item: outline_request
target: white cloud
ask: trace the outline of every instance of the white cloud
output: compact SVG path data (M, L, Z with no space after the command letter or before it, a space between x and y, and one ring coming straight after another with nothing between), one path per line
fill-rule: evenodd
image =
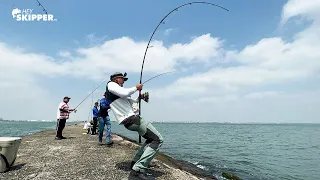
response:
M66 58L71 57L71 53L66 51L60 51L59 54L59 56Z
M150 95L150 102L147 106L144 102L142 113L147 119L159 121L168 121L168 120L180 122L188 121L205 122L225 122L244 123L253 122L276 123L288 123L319 122L319 114L318 108L320 104L320 89L316 90L299 92L300 93L283 94L279 93L279 95L273 97L255 98L247 98L243 96L231 95L220 96L195 99L195 101L190 100L172 101L163 100L162 98L154 97L152 93Z
M195 100L196 103L222 103L235 101L239 100L239 97L235 95L226 95L224 96L216 96L210 97L200 98Z
M248 45L241 51L232 51L226 52L226 59L230 62L239 63L239 66L227 67L214 67L207 72L197 74L180 79L171 85L168 89L177 89L190 91L192 93L204 93L210 90L216 91L221 89L225 92L234 91L244 88L249 88L254 86L269 85L273 85L294 80L308 78L315 78L318 76L320 69L320 51L318 50L320 47L320 29L320 25L316 23L313 23L305 30L297 34L297 35L293 42L285 42L281 37L267 38L263 39L254 45ZM316 21L320 16L311 16ZM292 17L292 15L287 15L284 17ZM193 84L196 88L190 88ZM288 4L293 4L290 0ZM289 6L286 4L285 8Z
M106 41L102 45L98 45L87 48L80 48L76 50L76 55L64 50L59 52L59 58L50 57L44 54L39 54L26 52L24 49L12 47L4 43L0 43L0 53L2 56L0 60L0 78L1 94L7 97L1 97L1 102L8 102L11 98L13 102L20 101L19 96L13 96L7 99L9 92L16 93L18 89L25 89L30 90L24 96L29 98L29 108L34 109L27 113L26 108L19 106L20 110L25 112L31 116L25 114L15 115L14 103L9 103L11 111L7 110L0 110L0 115L6 118L14 117L18 119L31 118L55 118L55 113L56 105L66 93L68 89L72 89L72 86L61 86L58 81L56 87L64 88L59 94L47 88L39 83L39 78L50 78L54 77L71 81L70 77L98 80L106 79L112 71L118 71L127 70L132 73L140 72L142 56L142 54L147 42L137 42L127 37ZM206 62L210 59L214 58L219 53L213 48L220 47L219 39L213 38L208 34L194 39L189 43L185 44L176 44L169 47L164 47L162 42L158 41L153 42L153 48L149 50L148 56L145 66L145 72L157 73L167 71L179 66L179 62L189 63ZM74 105L82 100L86 94L72 96L71 104ZM83 108L84 112L91 105L89 97L79 108L79 112ZM38 112L37 105L41 100L41 104L46 104L45 110ZM86 113L84 114L80 113L80 115L75 115L75 118L81 118L86 117ZM58 101L48 100L48 96L58 98ZM37 94L40 96L34 101L30 100L35 97L31 94ZM211 53L203 54L207 48ZM102 93L98 90L95 94L99 93L100 98ZM67 85L71 82L63 82ZM45 99L49 102L44 103ZM93 39L92 35L88 36ZM33 111L38 113L30 113Z
M167 28L164 32L164 35L169 36L167 35L171 35L170 34L173 30L173 28L169 28L168 30Z
M51 119L55 119L55 111L56 106L50 96L49 92L42 87L40 87L30 80L26 80L20 79L19 80L15 79L12 83L7 83L7 85L0 84L0 93L1 105L0 116L7 119L29 120L33 120L35 119L40 120L45 119L49 116L45 116L46 113L53 115ZM53 110L53 113L49 113ZM8 82L8 79L5 80Z
M303 87L301 92L292 93L275 88L282 85L308 80L316 82L319 78L320 66L320 28L319 19L320 5L319 0L307 1L290 0L283 8L281 24L285 25L287 21L296 16L304 17L312 21L311 25L302 31L296 34L290 43L281 37L264 38L255 44L249 45L242 50L232 51L223 48L223 40L207 34L191 39L189 43L183 44L173 44L167 47L160 41L154 41L148 52L144 69L145 73L158 73L173 70L189 71L181 65L211 67L205 72L199 72L179 78L172 83L160 88L149 87L151 97L149 105L143 105L143 115L152 120L163 121L173 120L180 121L212 121L251 122L255 121L274 122L297 122L306 119L310 122L314 122L320 117L314 107L320 107L319 90L307 91ZM0 97L7 107L0 110L0 116L17 118L34 118L43 119L55 117L55 109L60 100L55 100L68 91L54 92L45 86L39 83L39 77L51 77L99 80L104 79L113 71L126 71L133 74L140 72L142 58L146 45L146 41L136 41L128 37L123 37L106 41L106 37L97 38L91 33L88 37L90 46L86 48L79 48L74 51L61 50L58 58L40 54L26 52L22 49L11 47L4 43L0 43ZM72 117L75 119L86 119L91 102L90 98L79 107L78 114ZM91 89L86 88L72 97L72 105L77 105ZM16 106L15 102L28 101L28 107ZM94 93L94 99L101 97L103 89ZM46 105L43 111L37 111L39 106ZM13 113L17 111L22 112L18 115ZM19 89L23 89L23 95ZM223 66L218 65L223 62Z
M283 94L283 92L268 91L264 91L262 92L258 92L250 93L245 95L245 98L254 99L260 99L274 97L278 96L279 94Z
M172 34L173 33L178 32L178 28L167 28L169 29L165 29L163 33L165 36L168 36Z
M98 38L95 36L95 33L90 33L92 34L88 34L87 37L88 45L91 47L97 46L101 46L106 40L108 37L109 36L105 36Z
M320 12L319 1L311 1L303 4L303 9L300 9L300 1L293 0L288 2L284 7L283 20L284 22L293 17L301 15L312 21L311 25L301 32L296 34L292 42L286 42L282 37L265 38L261 40L256 44L246 46L242 51L230 51L224 52L226 62L239 64L239 66L223 67L214 67L208 71L181 78L170 85L167 88L155 91L157 95L166 94L167 99L182 98L190 100L195 98L195 102L203 104L199 111L203 113L210 108L202 106L216 105L224 107L223 114L209 110L212 113L206 113L208 117L203 117L203 119L217 116L230 121L254 121L277 122L283 121L292 122L303 121L302 114L311 118L304 118L309 122L318 122L315 117L320 117L313 107L320 104L319 100L320 92L316 90L308 94L303 93L303 96L297 92L292 95L274 89L273 91L266 91L254 90L267 86L271 86L275 87L284 84L300 82L307 80L316 82L319 80L320 64L320 54L318 49L320 49L320 28L318 11ZM270 117L269 111L265 110L269 108L276 112L277 116ZM230 117L227 112L231 112L238 115ZM198 103L189 106L200 107ZM218 106L210 109L220 109ZM304 109L311 109L314 111L307 111ZM272 107L280 107L279 110ZM196 107L193 112L197 112ZM262 115L267 117L260 118ZM255 112L260 112L260 115Z
M301 16L310 19L314 20L314 17L319 15L320 4L320 0L304 1L306 0L289 0L285 5L283 8L282 15L281 24L282 24L286 23L289 19L296 16Z

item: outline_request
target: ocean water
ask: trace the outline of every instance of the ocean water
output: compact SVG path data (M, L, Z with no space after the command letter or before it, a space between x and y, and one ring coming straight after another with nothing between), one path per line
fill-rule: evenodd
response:
M320 175L320 124L227 124L205 123L153 123L165 140L163 145L161 151L175 158L191 162L214 175L218 176L224 171L228 171L244 179L251 180L312 180L319 179ZM55 122L10 122L0 121L0 136L10 135L15 136L26 135L31 132L36 132L42 130L55 128ZM112 123L112 131L124 135L133 139L138 140L137 134L127 130L116 123Z
M0 136L24 136L39 132L43 130L47 130L56 129L56 121L0 121ZM67 122L66 125L74 124L77 122Z

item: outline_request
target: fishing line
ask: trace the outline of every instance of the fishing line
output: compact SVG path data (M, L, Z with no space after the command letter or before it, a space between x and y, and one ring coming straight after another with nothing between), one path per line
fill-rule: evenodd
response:
M100 84L88 95L77 105L74 109L78 108L89 96L90 98L90 94L91 95L99 88L108 80L105 80ZM166 74L172 73L175 71L169 71L171 72L167 72L159 74L155 76L154 76L143 83L143 84L153 79Z
M229 11L229 10L223 7L213 3L207 2L190 2L181 5L175 8L165 15L158 24L154 30L150 38L146 47L142 63L140 75L140 79L139 83L141 84L142 83L142 79L144 64L147 53L147 52L150 47L151 40L152 40L154 35L158 29L161 24L165 24L164 22L167 18L171 14L174 12L178 11L179 9L188 5L198 4L209 5L217 7L224 10ZM139 97L139 115L141 115L141 100ZM141 143L141 136L139 136L139 143ZM141 96L141 89L139 92L139 96Z
M143 84L144 84L153 79L166 74L173 73L176 71L170 71L168 72L162 73L155 76L149 79L142 83Z

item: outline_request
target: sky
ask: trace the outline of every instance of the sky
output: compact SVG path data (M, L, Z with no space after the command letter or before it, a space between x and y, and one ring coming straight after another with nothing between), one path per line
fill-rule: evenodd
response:
M214 6L200 4L188 5L171 14L155 33L146 57L142 81L161 73L171 71L176 72L153 79L144 85L144 90L150 93L150 103L142 102L142 116L150 121L171 122L290 123L320 123L320 89L320 0L271 0L265 1L243 0L216 0L211 2L229 9L229 12ZM56 21L18 21L12 17L12 8L33 9L32 14L42 14L43 10L35 0L1 0L0 5L0 118L16 120L55 120L58 106L65 95L72 98L69 104L71 108L76 106L100 84L116 71L127 72L129 78L124 87L132 87L139 82L141 66L147 43L153 31L162 18L174 8L189 1L177 0L149 1L145 0L137 1L119 1L40 0L47 13L53 15ZM77 112L71 114L70 120L88 120L91 109L92 102L101 98L105 89L105 83L80 105ZM112 112L109 116L114 119Z

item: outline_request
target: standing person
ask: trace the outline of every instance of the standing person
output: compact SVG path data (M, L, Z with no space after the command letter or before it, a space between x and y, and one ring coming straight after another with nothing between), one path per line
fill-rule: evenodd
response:
M77 110L73 109L69 109L68 102L69 102L71 98L66 96L66 97L63 98L63 102L60 103L58 107L57 114L57 122L56 135L55 139L57 140L66 139L66 138L62 136L62 132L65 126L67 119L69 119L69 115L71 112L75 112L75 114Z
M105 125L106 127L107 125L106 132L106 144L108 145L112 145L113 143L113 141L111 139L111 122L110 118L108 114L108 110L110 109L110 104L107 100L106 97L106 93L104 93L104 99L103 97L100 101L100 108L98 116L99 126L99 138L98 136L99 145L102 145L102 139Z
M153 126L151 123L143 119L136 113L135 113L132 104L138 102L139 98L146 100L143 96L139 97L136 99L131 99L131 95L138 91L138 90L142 90L143 84L137 84L136 86L129 88L123 88L123 83L129 79L121 73L117 72L110 76L110 81L108 82L106 87L107 99L111 103L110 106L115 115L116 118L119 122L119 124L123 124L128 130L138 132L138 134L146 139L145 143L143 143L139 150L136 153L131 164L134 175L138 176L141 178L147 178L146 173L145 173L148 168L151 161L155 156L163 142L163 138L157 130Z
M95 135L96 134L97 122L99 120L97 120L99 112L98 107L98 102L95 102L95 104L92 110L93 112L93 124L92 135Z

